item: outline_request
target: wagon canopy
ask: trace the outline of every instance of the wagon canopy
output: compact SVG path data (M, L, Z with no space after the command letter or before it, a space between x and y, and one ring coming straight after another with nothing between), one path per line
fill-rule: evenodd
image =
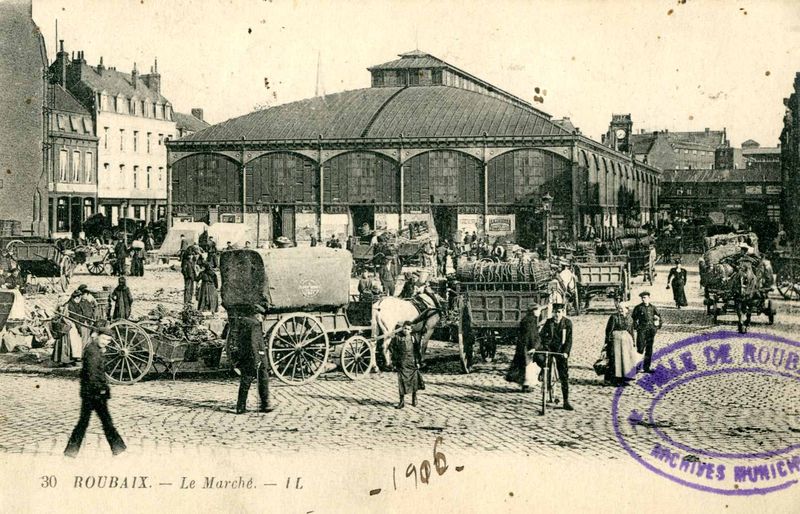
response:
M322 247L305 247L262 250L245 249L225 251L221 253L220 271L222 280L221 291L223 306L227 309L245 305L260 304L273 311L330 309L345 305L349 302L352 256L347 250Z

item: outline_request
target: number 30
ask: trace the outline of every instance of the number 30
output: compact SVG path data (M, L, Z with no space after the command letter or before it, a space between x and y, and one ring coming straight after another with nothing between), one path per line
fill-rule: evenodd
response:
M43 488L55 488L57 484L57 479L55 475L46 475L40 477L42 481L41 486Z

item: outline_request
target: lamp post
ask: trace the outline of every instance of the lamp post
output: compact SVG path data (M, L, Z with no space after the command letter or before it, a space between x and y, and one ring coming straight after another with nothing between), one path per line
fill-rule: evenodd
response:
M542 201L542 206L545 216L545 236L546 254L546 258L549 260L551 256L551 245L550 222L550 218L552 206L553 197L548 192L543 195L541 199Z

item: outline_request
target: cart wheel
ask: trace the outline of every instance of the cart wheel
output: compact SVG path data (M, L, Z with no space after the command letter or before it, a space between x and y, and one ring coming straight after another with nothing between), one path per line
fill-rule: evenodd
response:
M94 261L92 262L87 262L86 266L88 271L92 275L102 275L105 271L105 263L102 261Z
M12 240L7 243L5 251L13 257L16 257L15 251L15 247L20 244L24 244L25 243L21 240Z
M346 376L353 380L357 380L366 377L374 366L376 357L374 345L363 336L355 335L346 340L342 347L340 357L340 362L342 369Z
M778 277L776 286L780 294L787 300L796 300L800 299L800 283L796 283L789 279L782 277Z
M299 385L315 379L322 371L327 360L329 352L329 340L324 328L316 318L304 313L293 313L285 316L275 325L270 334L268 345L271 369L279 380L290 385Z
M132 322L125 320L117 320L108 327L112 333L112 340L106 348L106 375L113 383L130 385L140 380L145 376L152 366L154 354L152 342L144 329Z

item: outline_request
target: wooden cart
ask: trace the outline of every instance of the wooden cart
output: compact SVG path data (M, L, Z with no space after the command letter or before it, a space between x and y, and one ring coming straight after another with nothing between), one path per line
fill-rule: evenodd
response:
M27 241L17 240L7 243L6 251L16 264L22 275L28 279L47 278L53 287L58 287L63 292L67 291L75 266L72 251L68 250L61 251L54 243L42 241Z
M781 252L773 255L771 262L776 275L776 288L783 298L789 300L800 300L800 253L796 252Z
M375 365L376 345L370 338L371 328L368 322L372 305L350 304L350 272L352 265L352 255L345 250L316 247L264 250L234 250L223 253L220 262L222 302L232 323L253 305L260 305L265 308L263 327L270 367L276 378L287 384L298 385L312 381L325 370L333 349L337 351L343 372L351 379L366 377ZM351 318L360 318L361 325L351 323Z
M573 270L575 274L578 292L583 304L582 308L588 310L593 297L601 296L628 301L631 295L630 276L631 276L630 267L627 256L605 256L597 257L601 261L588 259L584 262L577 258L573 265Z
M549 289L543 290L537 284L526 282L493 283L489 282L454 282L449 285L451 292L451 315L447 317L452 326L451 339L458 345L463 372L470 373L474 362L474 350L476 342L482 361L492 360L495 355L497 344L507 343L514 344L518 337L519 324L531 305L543 307L539 315L541 324L551 315L555 292Z

